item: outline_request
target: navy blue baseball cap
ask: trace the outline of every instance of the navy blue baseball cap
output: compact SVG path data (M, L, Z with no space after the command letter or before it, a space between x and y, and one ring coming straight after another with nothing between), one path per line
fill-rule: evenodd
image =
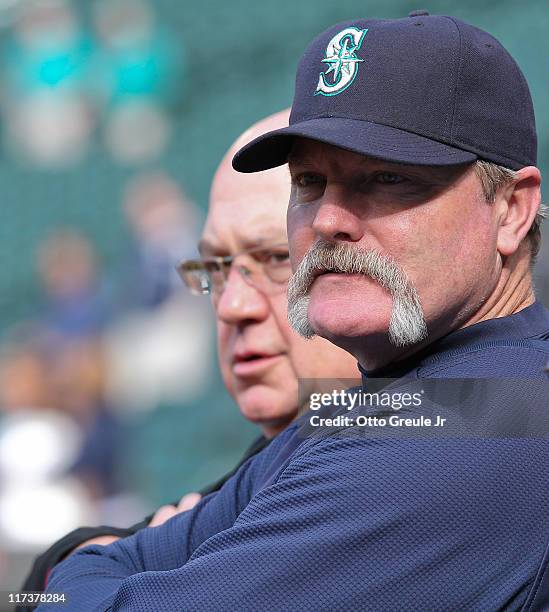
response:
M270 132L255 139L238 151L233 160L233 167L240 172L255 172L285 164L295 137L309 138L367 156L394 162L422 165L456 165L482 159L513 169L536 164L537 144L534 112L528 85L516 62L497 40L482 30L449 16L432 16L424 11L415 11L406 18L394 20L355 20L335 25L318 36L306 49L297 69L295 93L288 127Z

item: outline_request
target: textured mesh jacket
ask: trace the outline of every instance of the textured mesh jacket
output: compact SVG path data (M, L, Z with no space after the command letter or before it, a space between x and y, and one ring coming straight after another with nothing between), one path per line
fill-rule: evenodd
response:
M66 594L69 604L40 606L41 611L190 611L349 610L382 611L549 610L547 580L549 529L549 446L546 417L549 406L544 372L549 356L549 312L537 303L512 316L490 320L453 332L383 376L400 376L402 381L449 380L459 378L496 378L502 381L497 393L464 392L444 406L446 416L454 414L464 421L475 416L475 409L485 414L486 435L415 436L337 435L303 436L299 421L278 436L270 446L246 462L220 490L205 497L198 506L156 528L146 529L106 547L93 546L80 550L54 568L47 592ZM500 415L511 428L498 430Z

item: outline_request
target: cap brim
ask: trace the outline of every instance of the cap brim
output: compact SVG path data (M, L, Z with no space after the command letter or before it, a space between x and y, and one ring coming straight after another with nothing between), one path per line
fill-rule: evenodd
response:
M309 138L363 155L392 162L419 165L450 166L472 162L477 159L477 155L416 134L380 124L359 120L330 117L299 122L284 128L267 133L253 140L238 151L233 158L232 165L235 170L246 173L256 172L286 164L295 137Z

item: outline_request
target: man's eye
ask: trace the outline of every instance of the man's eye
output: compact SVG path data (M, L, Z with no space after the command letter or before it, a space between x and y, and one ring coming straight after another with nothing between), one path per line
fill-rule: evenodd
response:
M272 252L267 255L267 263L275 265L285 264L289 262L289 252Z
M262 263L271 266L276 266L285 265L289 263L289 251L261 251L255 254L255 258Z
M312 173L302 173L292 178L293 184L300 188L304 188L315 185L323 183L324 179L319 175Z
M379 183L389 185L403 183L406 179L402 176L394 173L388 172L380 172L375 177L375 181Z
M204 259L202 261L204 268L209 274L213 274L221 272L228 274L232 263L232 261L221 261L217 259Z

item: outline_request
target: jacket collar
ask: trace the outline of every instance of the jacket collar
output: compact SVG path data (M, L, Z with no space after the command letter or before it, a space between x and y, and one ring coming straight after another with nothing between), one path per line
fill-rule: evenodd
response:
M549 338L549 311L537 300L531 305L512 315L487 320L454 331L439 339L411 356L373 371L367 371L359 365L359 369L362 375L363 383L372 378L399 378L408 374L413 370L450 355L454 355L456 351L461 353L474 346L482 346L497 342L519 340L531 338Z

